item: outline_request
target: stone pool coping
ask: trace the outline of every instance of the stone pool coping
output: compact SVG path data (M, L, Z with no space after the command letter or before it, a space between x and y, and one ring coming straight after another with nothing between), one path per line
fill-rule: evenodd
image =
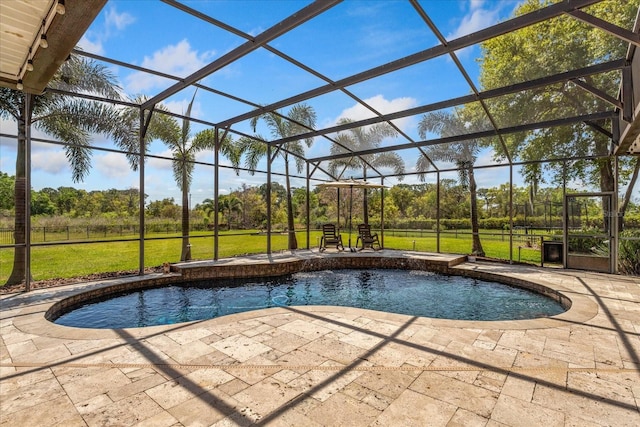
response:
M50 298L30 308L43 315L23 317L14 321L25 332L58 338L89 339L115 338L119 335L118 330L77 328L54 324L49 320L89 300L132 290L156 287L175 283L210 279L236 277L240 278L277 276L296 272L351 268L393 268L434 271L445 274L458 275L494 281L532 290L559 301L568 310L553 317L519 320L495 321L458 320L415 317L415 324L443 327L497 329L540 329L561 326L569 322L583 323L597 315L597 305L589 298L562 285L550 270L540 275L525 267L481 262L469 263L466 256L383 250L369 253L318 253L310 251L298 251L291 253L225 259L218 261L200 261L172 265L170 274L156 274L118 279L65 287ZM324 306L296 306L297 310L304 312L341 312L360 313L364 316L375 316L394 321L405 321L413 316L348 307ZM204 322L223 324L264 316L281 314L290 311L285 308L270 308L223 316L218 318L189 322L180 325L200 325ZM173 324L138 328L126 328L127 333L136 338L158 333L177 326Z

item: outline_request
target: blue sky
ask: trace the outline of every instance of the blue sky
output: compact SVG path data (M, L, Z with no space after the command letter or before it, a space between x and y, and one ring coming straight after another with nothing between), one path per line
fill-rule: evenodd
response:
M272 47L309 66L335 81L437 45L438 41L407 1L376 1L348 0L270 43ZM216 27L158 1L144 0L109 0L80 42L80 46L86 51L181 77L185 77L245 42L243 38ZM467 94L471 91L450 58L442 57L347 88L381 112L388 113ZM325 84L322 80L292 65L265 49L259 49L203 80L205 85L259 104L267 104ZM34 188L69 186L91 190L98 189L139 187L138 174L131 172L123 155L96 151L92 159L93 168L84 183L71 183L68 164L62 150L34 143L32 170ZM519 3L513 0L489 1L423 0L422 6L448 40L476 31L508 18ZM188 6L229 24L250 35L257 35L308 4L303 1L256 0L210 1L184 1ZM307 101L316 110L318 127L330 126L344 117L356 120L372 116L370 112L342 93L332 93ZM191 116L214 122L252 110L250 106L199 90ZM152 96L171 86L173 81L120 67L109 65L128 97L140 94ZM152 201L172 196L179 201L179 192L171 176L171 162L151 159L147 164L145 191ZM213 178L211 168L197 167L191 190L193 204L213 195ZM243 184L258 185L266 181L265 175L243 173L238 178L229 170L222 169L220 187L222 194ZM477 178L481 188L508 182L508 168L478 171ZM479 48L475 46L458 52L459 58L477 85ZM173 112L184 113L194 92L190 87L167 99L164 103ZM13 146L4 141L1 146L0 168L12 174L15 162ZM412 138L419 140L416 127L418 118L410 117L395 123ZM307 152L308 157L328 155L329 142L318 140ZM417 151L409 150L401 153L409 171L414 167ZM169 157L169 152L161 142L153 142L151 153ZM477 164L491 164L493 154L485 151ZM111 142L98 135L94 145L112 148ZM248 123L239 123L233 128L251 134ZM200 153L198 160L213 162L212 153ZM3 131L11 132L12 123L2 122ZM305 186L304 180L293 180L293 186ZM273 167L277 172L284 169L278 160ZM193 125L193 133L202 130L203 126ZM408 177L404 182L418 182L415 177ZM268 130L260 127L259 134L268 135ZM259 168L267 169L263 161Z

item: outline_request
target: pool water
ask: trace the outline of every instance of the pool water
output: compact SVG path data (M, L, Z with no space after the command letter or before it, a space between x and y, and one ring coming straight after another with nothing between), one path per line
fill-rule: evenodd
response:
M447 276L424 271L388 270L343 270L302 273L273 278L220 281L195 283L134 291L105 300L86 304L57 318L55 324L87 328L126 328L169 324L214 318L230 314L271 307L315 305L347 306L416 316L465 320L513 320L553 316L566 311L559 303L552 299L524 289L460 276Z

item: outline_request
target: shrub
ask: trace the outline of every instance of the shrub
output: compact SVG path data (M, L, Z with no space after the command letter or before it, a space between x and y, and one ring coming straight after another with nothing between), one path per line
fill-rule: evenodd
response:
M618 254L619 258L618 269L621 274L634 275L640 276L640 230L626 230L620 234L619 252ZM632 238L635 240L628 240L624 238Z

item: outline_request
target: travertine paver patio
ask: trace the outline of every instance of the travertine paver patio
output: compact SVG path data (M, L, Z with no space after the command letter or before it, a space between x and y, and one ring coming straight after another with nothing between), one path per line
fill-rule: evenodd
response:
M96 426L100 425L177 426L287 425L296 426L445 426L543 426L640 425L640 278L486 263L468 263L455 267L517 276L558 289L575 301L571 309L557 318L502 322L448 321L337 307L273 308L187 324L123 330L92 330L63 327L49 323L42 315L60 297L96 284L84 284L3 296L0 328L0 426Z

